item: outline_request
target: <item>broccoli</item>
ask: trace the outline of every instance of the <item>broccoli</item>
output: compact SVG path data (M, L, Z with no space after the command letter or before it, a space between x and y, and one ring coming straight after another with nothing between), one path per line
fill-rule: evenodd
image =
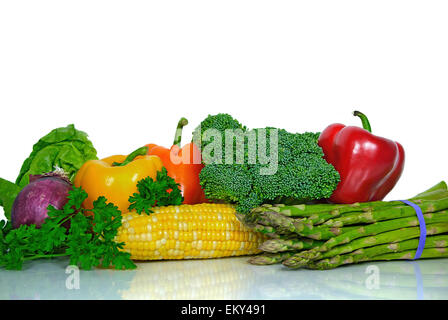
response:
M210 115L204 120L201 123L193 132L193 141L202 152L203 163L224 163L225 157L225 141L224 139L226 130L229 130L234 133L243 133L247 131L247 128L231 116L229 114L221 113L214 116ZM217 147L207 152L207 146L211 146L216 143ZM219 133L220 141L215 141L216 137L212 135L215 133ZM235 143L236 138L234 140Z
M203 151L210 147L213 151L209 157L203 157L205 166L200 173L200 183L208 200L220 200L237 204L237 210L241 213L248 213L252 209L264 203L292 201L296 203L305 203L315 200L329 198L340 181L340 176L333 166L325 161L323 152L317 143L319 134L311 132L299 133L291 133L285 130L270 127L249 130L227 114L219 114L214 116L209 115L193 133L193 139L202 139L206 129L214 129L221 133L221 141L215 139L204 139L198 144ZM237 129L231 141L226 145L225 133L226 129Z

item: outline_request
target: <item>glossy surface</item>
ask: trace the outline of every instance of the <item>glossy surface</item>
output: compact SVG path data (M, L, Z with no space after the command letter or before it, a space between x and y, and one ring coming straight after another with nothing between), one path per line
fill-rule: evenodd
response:
M414 261L399 261L368 263L348 266L326 271L298 270L290 270L280 265L266 266L254 266L247 263L247 257L202 260L141 262L136 270L122 271L97 269L89 271L79 271L79 289L76 289L75 274L71 268L66 270L67 260L35 261L26 265L23 272L0 270L0 299L183 299L268 299L339 299L426 299L431 300L448 299L448 259L441 259Z

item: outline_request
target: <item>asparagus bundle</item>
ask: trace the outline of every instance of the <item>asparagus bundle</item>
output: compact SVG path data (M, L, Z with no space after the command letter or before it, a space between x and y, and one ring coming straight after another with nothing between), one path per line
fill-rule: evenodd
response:
M240 215L239 219L249 227L264 234L269 238L259 248L263 253L253 257L248 261L253 264L262 265L281 263L289 268L330 269L343 265L368 261L412 259L418 247L420 234L419 220L414 209L400 201L377 201L351 204L319 204L299 205L267 204L254 209L246 215ZM408 200L418 205L422 209L427 231L425 247L420 258L431 258L448 257L448 191L446 183L442 182Z

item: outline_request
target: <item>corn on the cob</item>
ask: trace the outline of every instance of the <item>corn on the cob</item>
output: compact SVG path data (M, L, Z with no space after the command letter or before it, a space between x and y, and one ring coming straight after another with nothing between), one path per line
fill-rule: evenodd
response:
M255 254L261 252L258 248L265 239L263 235L247 228L236 218L234 205L205 203L203 204L155 207L150 215L133 212L123 213L122 223L115 240L125 243L124 250L130 253L132 259L137 260L193 259L226 257Z

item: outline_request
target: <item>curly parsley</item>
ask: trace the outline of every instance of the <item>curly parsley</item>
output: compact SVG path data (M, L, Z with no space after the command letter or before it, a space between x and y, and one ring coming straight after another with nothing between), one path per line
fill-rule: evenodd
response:
M144 211L147 215L153 212L151 208L155 206L180 205L184 200L178 183L176 183L174 179L168 176L166 168L162 168L162 170L157 172L157 176L155 182L151 177L147 177L138 181L137 186L138 192L129 197L130 205L128 209L131 210L135 209L138 214L140 214Z
M125 243L115 243L114 239L121 224L121 212L112 203L108 203L105 197L99 197L94 203L93 209L88 212L82 208L82 203L87 197L87 193L81 188L74 187L69 193L67 202L61 211L52 206L48 206L48 216L39 229L34 225L22 225L18 228L12 229L10 222L0 221L0 268L22 270L23 263L30 260L63 256L68 256L71 264L87 270L97 266L108 267L112 266L117 269L133 269L137 266L130 260L130 254L121 250Z

